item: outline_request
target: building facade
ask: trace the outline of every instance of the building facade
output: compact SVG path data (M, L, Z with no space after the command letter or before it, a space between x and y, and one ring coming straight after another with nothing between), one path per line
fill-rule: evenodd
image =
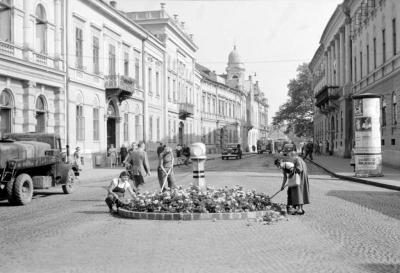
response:
M395 0L346 0L337 7L322 36L319 47L310 65L314 78L314 91L318 110L315 117L315 138L334 142L333 152L340 155L349 156L349 152L353 144L354 132L351 96L356 94L371 93L381 96L381 134L382 162L399 167L400 153L400 128L398 124L399 114L397 100L400 95L399 82L400 78L399 37L398 33L400 16L400 3ZM344 149L340 149L340 143L344 144ZM327 38L331 32L333 39ZM337 133L340 138L335 138ZM335 146L338 140L339 145ZM340 104L340 108L335 106Z
M119 10L116 1L84 0L5 0L0 3L0 133L37 131L58 133L72 154L74 147L79 146L88 162L98 163L104 162L105 152L111 145L117 148L145 141L149 150L154 150L160 141L174 147L178 144L188 144L198 141L207 142L208 152L219 152L227 142L239 142L250 149L267 126L268 114L268 103L255 80L245 78L245 70L235 49L230 53L226 74L219 76L196 63L196 52L198 48L193 39L193 35L187 33L184 22L179 21L178 16L169 16L163 3L158 11L126 12Z

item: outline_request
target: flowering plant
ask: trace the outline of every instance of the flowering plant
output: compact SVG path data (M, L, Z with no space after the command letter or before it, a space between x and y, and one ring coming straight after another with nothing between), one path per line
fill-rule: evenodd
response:
M262 193L258 193L254 190L244 191L242 186L218 188L208 187L203 191L197 186L192 185L188 188L183 188L182 186L160 193L155 192L151 193L148 192L140 193L133 198L129 203L120 205L122 208L133 211L150 212L181 213L179 212L194 213L211 213L238 212L257 211L270 210L281 211L282 205L270 202L270 197Z

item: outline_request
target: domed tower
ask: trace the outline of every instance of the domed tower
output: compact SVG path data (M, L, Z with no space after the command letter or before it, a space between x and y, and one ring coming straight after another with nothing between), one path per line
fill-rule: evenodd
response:
M240 57L236 49L236 44L233 49L230 53L228 57L228 65L226 69L227 73L227 85L231 87L236 88L243 86L245 75L245 69Z

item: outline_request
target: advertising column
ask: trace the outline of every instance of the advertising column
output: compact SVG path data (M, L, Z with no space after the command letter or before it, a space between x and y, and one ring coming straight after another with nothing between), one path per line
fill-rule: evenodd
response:
M362 94L353 96L353 101L355 133L355 145L354 149L355 165L355 175L358 177L367 177L382 176L381 132L380 123L380 96L373 94Z

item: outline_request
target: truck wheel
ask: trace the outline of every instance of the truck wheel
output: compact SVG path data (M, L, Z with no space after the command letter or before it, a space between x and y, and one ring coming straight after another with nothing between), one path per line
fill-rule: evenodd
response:
M13 180L9 182L8 182L6 186L6 190L8 201L11 204L15 204L15 201L13 193L14 180Z
M67 180L65 185L62 185L63 192L66 194L71 194L73 192L73 188L75 180L75 174L73 170L71 168L68 172L67 176Z
M15 199L15 203L19 205L24 205L30 202L32 198L33 194L33 185L32 178L27 174L22 174L18 175L15 180L13 189L13 198Z

